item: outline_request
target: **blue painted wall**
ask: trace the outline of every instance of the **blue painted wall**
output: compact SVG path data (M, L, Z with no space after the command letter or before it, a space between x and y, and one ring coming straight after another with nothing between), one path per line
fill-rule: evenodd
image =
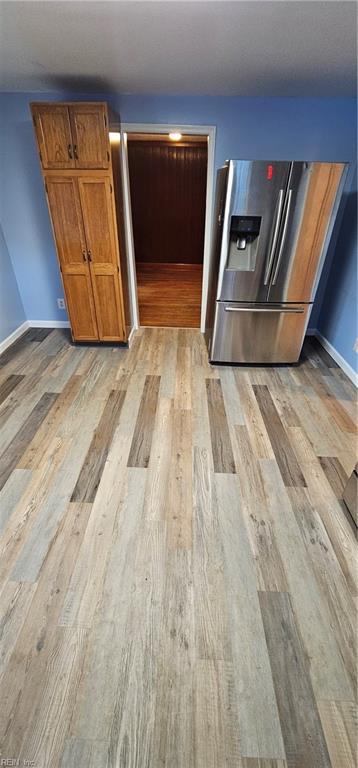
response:
M352 99L297 99L226 97L108 95L91 94L90 99L105 98L120 115L123 122L140 122L217 125L216 160L217 168L228 157L246 157L286 159L346 160L354 164L356 160L356 138L355 127L356 101ZM0 101L2 116L0 149L3 177L6 181L1 208L1 219L27 317L31 319L55 320L66 319L66 313L57 309L56 298L62 296L62 288L58 270L28 105L31 100L84 99L89 96L56 92L49 94L1 94ZM319 310L324 313L323 301L325 274L322 279L317 300L317 310L311 325L317 326Z
M39 164L39 160L35 146L31 118L28 105L30 98L26 95L3 95L0 102L0 163L1 173L0 208L0 218L20 291L27 319L36 320L58 320L67 318L66 312L57 311L56 299L63 296L63 291L56 260L53 240Z
M6 242L0 224L0 343L6 338L24 322L26 318L17 283L11 262Z

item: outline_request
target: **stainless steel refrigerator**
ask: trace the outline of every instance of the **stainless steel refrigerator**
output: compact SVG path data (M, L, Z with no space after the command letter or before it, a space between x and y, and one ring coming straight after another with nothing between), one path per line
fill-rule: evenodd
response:
M235 363L292 363L298 361L317 286L342 191L347 168L343 163L299 162L230 160L218 171L215 210L215 226L209 283L205 334L211 362Z

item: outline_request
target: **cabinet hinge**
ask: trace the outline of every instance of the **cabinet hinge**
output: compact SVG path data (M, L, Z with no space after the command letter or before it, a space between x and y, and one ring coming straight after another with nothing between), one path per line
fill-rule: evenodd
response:
M110 155L108 149L107 151L107 157L108 163L110 160Z
M117 265L117 271L119 274L119 265Z
M110 185L110 192L113 193L113 190L111 182Z
M40 151L39 152L40 161L42 162L42 155Z

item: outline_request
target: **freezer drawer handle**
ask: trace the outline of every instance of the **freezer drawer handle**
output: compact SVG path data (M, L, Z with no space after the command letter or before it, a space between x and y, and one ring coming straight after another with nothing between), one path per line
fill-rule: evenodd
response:
M305 311L303 308L288 308L266 307L262 308L238 307L226 306L225 309L226 312L240 312L263 313L278 313L297 314L301 314Z
M264 284L267 285L269 278L278 238L279 228L281 217L283 201L284 191L283 189L280 189L278 199L277 210L274 231L270 252L267 263L264 279Z
M285 220L283 229L279 253L273 277L272 285L275 285L280 265L286 237L289 215L290 208L292 199L292 189L290 189L288 193L288 198L286 212Z

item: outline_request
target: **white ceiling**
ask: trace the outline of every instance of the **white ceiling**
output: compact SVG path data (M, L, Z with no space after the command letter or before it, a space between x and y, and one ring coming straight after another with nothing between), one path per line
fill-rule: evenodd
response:
M336 1L255 0L231 2L175 2L118 2L59 2L55 0L39 1L0 2L0 89L5 90L31 90L116 91L130 93L190 93L195 94L304 96L338 96L355 95L356 2Z

